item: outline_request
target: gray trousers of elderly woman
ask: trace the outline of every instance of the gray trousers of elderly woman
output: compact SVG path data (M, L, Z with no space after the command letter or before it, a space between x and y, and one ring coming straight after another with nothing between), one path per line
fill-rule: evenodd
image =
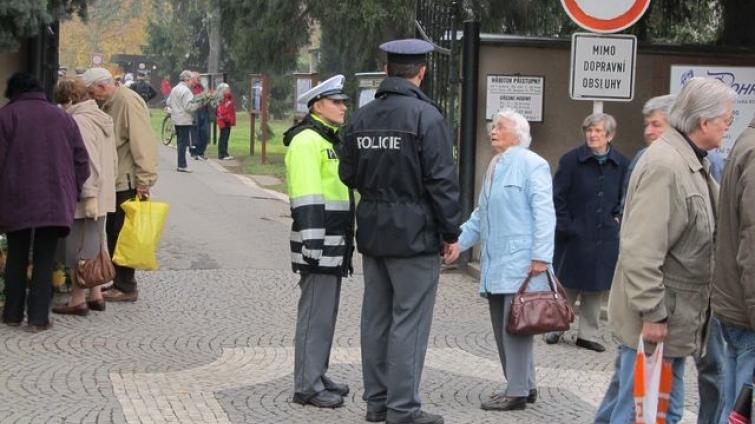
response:
M79 259L90 259L96 257L99 253L101 248L106 249L107 247L104 238L106 220L105 216L94 219L75 219L68 236L65 240L65 262L69 269L76 269Z
M488 294L487 297L489 305L490 315L497 347L504 375L507 381L507 386L503 394L509 397L527 397L531 389L536 389L534 358L534 345L533 336L519 336L509 334L506 330L506 326L510 312L513 294Z

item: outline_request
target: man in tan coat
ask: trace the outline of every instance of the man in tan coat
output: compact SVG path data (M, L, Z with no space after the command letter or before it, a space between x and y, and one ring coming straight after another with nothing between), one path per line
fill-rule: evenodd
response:
M615 372L620 383L607 393L597 412L596 423L624 423L634 421L633 385L634 365L639 338L643 338L647 352L652 353L659 342L664 342L664 357L673 361L674 379L666 423L673 424L680 420L683 412L683 378L685 357L702 353L709 314L710 285L713 272L716 201L719 187L710 176L706 151L719 147L731 121L736 93L722 82L708 78L691 78L683 87L669 113L669 126L660 138L652 144L638 162L630 179L620 237L620 251L609 299L609 322L620 343Z
M716 263L711 302L714 315L721 321L721 330L727 343L724 365L724 377L725 403L722 418L728 416L732 409L738 392L744 385L752 382L755 365L755 208L755 132L755 118L740 136L729 154L721 188L716 251Z
M90 94L113 119L115 140L118 159L118 166L115 185L117 205L137 196L148 197L151 189L157 179L157 141L150 124L149 111L143 99L135 92L125 87L115 85L112 75L105 68L90 68L81 77L89 89ZM116 277L112 286L106 288L105 299L109 301L136 301L138 297L137 283L134 277L135 269L116 265ZM125 216L123 211L118 205L115 212L107 216L107 235L110 254L114 252L117 238L123 226Z

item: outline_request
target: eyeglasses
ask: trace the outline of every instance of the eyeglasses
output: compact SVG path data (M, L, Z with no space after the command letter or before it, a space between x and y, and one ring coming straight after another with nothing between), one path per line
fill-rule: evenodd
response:
M735 120L735 118L732 114L728 119L725 119L727 126L731 126Z

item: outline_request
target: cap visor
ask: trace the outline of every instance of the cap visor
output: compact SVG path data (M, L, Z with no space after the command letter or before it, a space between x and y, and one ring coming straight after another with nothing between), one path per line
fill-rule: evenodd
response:
M350 99L349 96L348 96L344 94L335 94L327 96L328 99L335 100L346 100Z

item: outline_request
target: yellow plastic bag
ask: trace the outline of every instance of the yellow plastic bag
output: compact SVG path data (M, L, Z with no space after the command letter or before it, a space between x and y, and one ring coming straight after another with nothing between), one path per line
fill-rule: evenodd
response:
M155 270L159 267L156 258L156 253L159 242L169 207L167 203L136 199L124 201L120 206L125 211L125 219L123 227L119 234L113 257L113 262L118 265L143 270Z

